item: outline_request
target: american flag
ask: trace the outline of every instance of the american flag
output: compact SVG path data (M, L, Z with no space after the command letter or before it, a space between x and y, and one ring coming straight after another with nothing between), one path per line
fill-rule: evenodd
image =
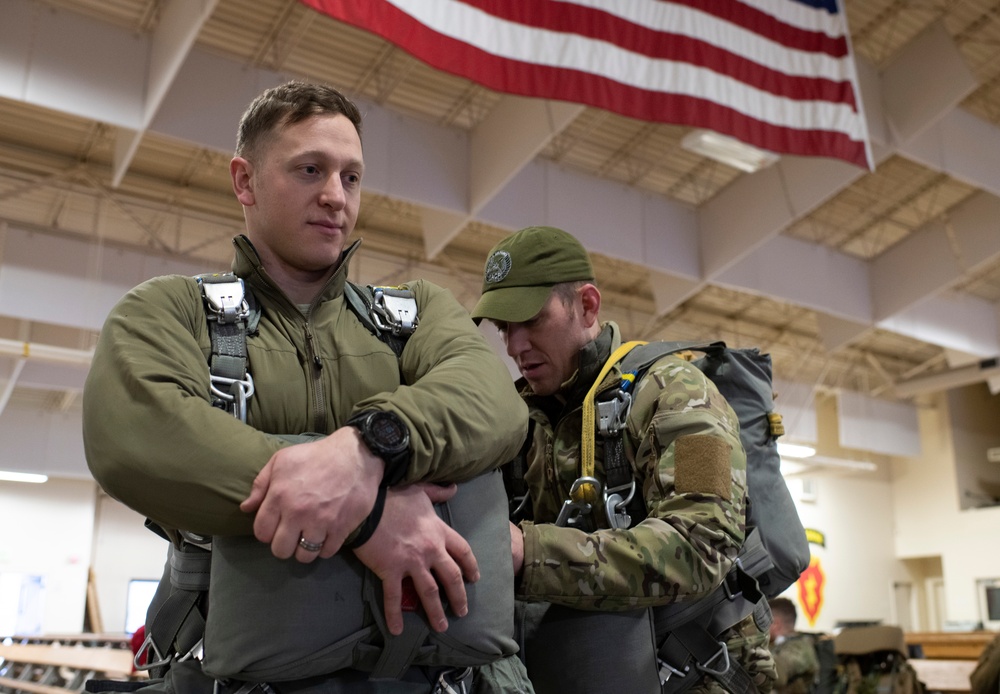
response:
M639 119L709 129L775 153L838 158L871 169L871 158L844 13L836 0L300 0L324 14L379 35L437 69L459 75L500 92L580 103Z

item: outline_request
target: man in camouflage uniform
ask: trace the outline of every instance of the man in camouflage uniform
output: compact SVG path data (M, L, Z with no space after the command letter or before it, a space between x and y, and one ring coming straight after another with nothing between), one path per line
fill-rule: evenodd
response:
M773 618L770 633L773 654L777 668L778 679L775 683L775 691L779 694L805 694L809 692L819 670L819 663L813 640L810 636L795 631L797 611L793 602L786 598L773 598L770 602Z
M600 497L573 527L556 522L581 474L582 410L585 397L622 338L617 324L598 320L601 299L588 253L571 234L549 227L528 227L506 238L492 249L486 263L482 296L472 318L493 322L520 372L519 391L529 406L533 428L525 447L525 481L532 509L530 519L511 526L512 550L521 610L522 650L536 692L655 692L678 691L660 684L667 670L657 659L656 647L665 638L663 624L652 625L652 609L695 601L711 594L723 582L746 536L746 460L735 413L704 373L676 355L658 359L635 385L623 439L646 515L633 518L631 527L613 528ZM756 624L752 615L722 633L718 660L712 662L713 669L726 670L727 659L744 667L746 688L727 686L693 669L671 676L703 691L769 692L775 673L767 642L767 624ZM605 483L604 444L596 442L594 478ZM614 365L603 379L597 392L620 385L622 373Z

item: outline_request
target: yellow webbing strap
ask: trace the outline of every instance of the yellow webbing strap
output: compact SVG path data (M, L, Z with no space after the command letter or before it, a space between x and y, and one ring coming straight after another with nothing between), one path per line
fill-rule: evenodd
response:
M648 343L642 341L631 341L623 344L611 354L585 397L583 404L582 424L581 459L581 477L593 477L595 465L595 394L606 376L614 366L618 363L634 348ZM597 504L597 494L592 483L584 483L577 486L573 496L575 501Z

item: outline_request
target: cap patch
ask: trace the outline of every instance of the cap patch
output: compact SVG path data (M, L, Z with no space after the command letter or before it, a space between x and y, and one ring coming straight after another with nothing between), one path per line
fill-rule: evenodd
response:
M510 272L512 265L511 255L506 251L501 250L493 253L489 258L486 264L484 272L484 279L487 284L493 284L503 281Z

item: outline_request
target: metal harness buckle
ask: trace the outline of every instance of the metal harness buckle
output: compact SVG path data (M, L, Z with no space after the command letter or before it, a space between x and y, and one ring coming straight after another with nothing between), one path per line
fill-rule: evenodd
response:
M606 514L610 527L614 529L623 528L629 528L631 524L631 517L626 510L627 505L631 502L637 487L634 479L628 484L613 488L604 490L604 501ZM628 490L627 496L623 498L621 492Z
M720 677L730 670L730 660L728 650L725 643L720 641L718 644L721 649L704 664L695 663L695 668L706 674L718 677ZM721 656L724 665L719 669L710 668L709 665L720 659Z
M387 287L373 287L373 295L372 318L377 327L381 330L387 330L394 335L409 335L414 332L419 322L416 301L411 291Z
M598 418L598 431L604 437L616 436L625 426L632 402L631 394L619 388L613 395L613 399L596 402Z
M432 694L470 694L471 690L471 683L473 671L471 667L456 668L443 671L437 679Z
M677 669L664 659L658 657L659 671L659 677L662 685L666 684L674 675L683 678L690 672L690 668L687 667L683 670Z
M144 671L165 665L171 661L171 657L160 653L153 639L152 633L148 633L140 648L136 652L133 661L135 669L139 671ZM151 662L146 663L142 662L148 653L152 653L155 659Z
M220 275L228 279L213 281L213 279L200 277L199 283L206 305L210 312L208 319L215 319L224 324L230 324L245 318L249 315L249 305L245 298L243 279Z

